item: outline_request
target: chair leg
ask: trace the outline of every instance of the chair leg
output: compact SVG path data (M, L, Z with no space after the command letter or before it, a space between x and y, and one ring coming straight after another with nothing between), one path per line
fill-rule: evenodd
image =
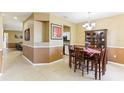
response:
M70 60L72 60L70 55L69 57L69 67L72 68L72 61Z
M80 69L81 63L79 60L79 64L78 69Z
M82 76L84 76L84 67L85 63L82 63Z
M106 63L104 61L102 64L102 75L106 74L105 73L105 67Z
M97 80L97 62L95 62L95 80Z
M87 74L89 74L89 60L87 60Z
M77 66L77 60L75 58L74 67L74 72L76 72Z
M84 58L84 66L86 64L86 60Z
M93 62L91 62L91 69L93 72Z
M99 61L99 80L101 80L101 65Z

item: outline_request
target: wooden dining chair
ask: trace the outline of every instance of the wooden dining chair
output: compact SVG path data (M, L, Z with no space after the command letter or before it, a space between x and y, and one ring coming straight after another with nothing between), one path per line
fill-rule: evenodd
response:
M75 59L75 53L74 49L75 45L70 45L68 46L69 50L69 67L72 68L72 63L74 63Z
M93 69L94 64L93 60L94 62L94 57L88 57L90 56L86 54L85 57L87 58L84 58L88 61L86 62L87 64L87 74L89 74L89 70L93 71L94 67ZM89 48L97 50L101 50L101 49L93 45L88 45L87 48ZM92 69L89 69L90 68Z
M87 62L87 75L89 72L89 70L93 71L94 69L94 60L95 62L94 58L95 60L94 56L90 56L86 54L85 55L85 59L87 60L86 64ZM94 47L92 46L93 47L89 47L87 48L94 49L100 51L101 51L101 48Z
M105 58L106 54L106 49L105 48L101 48L101 51L99 55L97 55L94 62L95 62L95 79L97 79L97 75L99 75L99 80L101 80L101 75L104 75L106 66ZM98 72L100 73L97 73Z
M106 47L103 52L103 56L102 69L102 75L104 75L106 71L107 58L107 52Z
M87 64L87 74L89 74L89 70L91 68L91 71L95 71L95 79L97 79L98 74L99 74L99 80L101 80L101 72L103 76L105 74L105 70L106 70L106 61L105 61L105 56L106 56L106 49L105 48L93 48L100 51L100 54L96 54L94 56L90 57L89 55L85 55L85 59ZM99 73L98 73L99 72Z
M75 60L74 67L74 71L75 73L78 65L79 69L83 70L82 71L82 77L84 74L85 62L85 58L83 48L81 48L75 47L74 52L75 50ZM80 67L81 67L81 68L80 69Z

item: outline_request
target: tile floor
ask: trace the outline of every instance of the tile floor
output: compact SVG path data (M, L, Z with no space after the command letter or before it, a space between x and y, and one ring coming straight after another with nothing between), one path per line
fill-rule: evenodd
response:
M22 57L22 53L19 51L12 50L14 51L9 51L5 54L4 55L4 64L3 73L1 77L0 75L0 80L3 81L93 81L94 79L94 74L92 73L91 72L88 76L85 72L84 77L82 77L81 72L79 69L76 73L74 73L72 68L71 70L68 66L68 56L64 56L63 61L58 62L53 64L47 65L37 66L33 66L26 60ZM106 76L105 74L102 78L103 81L121 80L124 80L124 67L109 63L108 62Z

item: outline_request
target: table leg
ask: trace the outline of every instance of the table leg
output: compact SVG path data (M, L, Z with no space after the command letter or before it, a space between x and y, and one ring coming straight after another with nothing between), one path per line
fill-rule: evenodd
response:
M70 54L69 57L69 67L72 68L72 60Z
M95 80L97 80L97 61L95 61Z
M100 63L102 62L99 62L99 80L101 80L101 64Z

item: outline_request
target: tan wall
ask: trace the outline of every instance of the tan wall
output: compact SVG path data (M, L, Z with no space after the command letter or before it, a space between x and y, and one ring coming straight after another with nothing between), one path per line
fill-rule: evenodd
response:
M36 43L49 42L49 14L47 13L33 13L29 18L28 17L26 21L24 21L24 30L28 28L30 28L30 41L25 41L24 39L24 44L30 45L34 45Z
M44 21L46 22L42 22L42 27L43 25L42 31L43 29L42 34L42 41L45 42L49 42L49 21Z
M20 38L20 36L23 36L23 32L19 31L5 30L4 29L4 33L8 33L8 37L7 46L9 48L15 48L16 47L16 43L23 42L23 38ZM19 37L17 38L15 38L15 35Z
M124 55L124 14L119 15L110 17L108 17L104 18L93 21L96 23L96 27L93 29L108 29L107 36L107 46L109 47L108 50L108 60L111 61L115 61L117 63L123 63L124 65L123 56L121 55ZM85 37L84 33L85 34L83 27L82 29L82 24L84 23L80 23L78 24L77 25L77 33L78 31L77 35L78 39L77 37L77 43L82 44L84 44ZM115 56L117 57L114 57Z
M123 37L124 33L124 14L122 15L120 15L106 18L99 20L96 21L96 29L103 28L109 29L108 30L108 38L107 36L108 40L108 46L113 46L124 47L124 35Z
M25 45L23 51L25 56L30 60L35 63L44 63L58 60L62 58L63 56L63 40L52 40L51 37L51 23L52 23L64 26L65 25L70 27L71 29L71 44L72 44L76 43L76 35L75 37L76 31L76 25L72 23L67 21L60 17L58 17L52 14L47 14L49 15L42 13L33 13L33 18L32 16L27 19L24 23L24 29L29 28L31 29L31 40L29 41L25 41L24 39L24 44L27 45L33 46L31 47L30 48L26 46L25 48ZM35 31L35 29L36 31L35 26L36 28L35 23L34 21L38 21L42 23L42 26L45 25L41 32L43 32L42 35L40 33L42 39L45 39L42 41L48 41L48 46L54 46L56 47L51 47L46 49L42 48L34 48L33 45L35 42L37 38L37 36L36 34L40 35ZM30 53L27 52L28 50L32 52L31 53L29 52ZM46 32L44 34L44 28ZM44 46L42 44L42 42L40 46ZM43 35L46 35L44 38ZM46 22L46 23L44 22L45 20ZM28 48L30 49L27 49Z
M39 12L35 13L37 12L33 13L34 15L34 20L41 21L49 21L49 14L47 13Z
M101 19L95 20L94 22L96 23L96 27L93 29L108 29L108 33L107 31L108 37L107 35L108 40L107 38L108 44L106 45L111 46L124 47L124 35L123 37L124 33L124 14L121 15L115 16L114 16ZM84 36L85 32L84 34L84 29L81 27L83 23L80 23L77 25L78 29L77 28L78 32L77 37L78 35L77 42L80 43L84 43L84 38L85 38Z
M42 39L41 41L44 42L49 42L49 22L50 16L49 18L50 14L48 13L38 12L40 13L36 12L38 13L33 13L34 17L34 20L37 21L41 22L42 23L41 27L42 29L41 30L42 34L40 34ZM39 25L39 27L40 27L40 26ZM35 29L35 31L36 31L36 30Z
M114 62L124 64L124 55L123 57L124 53L124 48L110 48L109 46L108 51L108 60Z
M34 39L34 30L33 32L34 28L34 21L33 23L34 20L43 21L48 21L46 27L47 25L47 29L49 29L49 32L45 33L46 35L47 33L46 37L45 36L45 41L47 41L51 42L52 43L56 43L53 45L59 44L63 45L63 44L62 40L51 40L51 31L50 33L51 29L51 23L58 24L64 26L65 25L70 27L71 31L71 44L75 44L76 42L76 37L77 39L76 34L77 32L76 31L77 29L76 24L69 22L65 20L64 19L64 18L59 17L52 14L42 13L33 13L24 23L24 29L30 28L31 30L31 34L30 32L31 37L30 41L25 41L24 39L24 44L32 44ZM48 33L50 35L48 36L47 37ZM49 41L48 39L49 36L49 38ZM48 26L49 24L49 28ZM46 20L43 20L44 19Z
M63 32L70 32L70 27L68 26L64 26L63 28Z
M41 63L49 63L57 60L62 59L63 55L63 54L60 53L64 50L63 49L62 47L58 47L44 48L35 48L27 46L24 45L23 48L23 55L28 58L31 62L36 64Z
M53 47L49 49L49 62L52 62L63 58L63 47Z
M23 55L28 58L32 63L33 61L33 48L32 48L28 46L23 45Z
M25 39L23 37L23 44L25 44L29 45L33 43L34 37L34 31L33 33L34 29L34 21L33 23L34 19L34 15L32 14L31 16L24 21L24 25L23 36L24 36L24 30L28 29L29 27L30 29L30 40L29 41L25 41Z
M48 63L56 61L63 58L63 54L61 54L63 50L63 48L61 47L52 47L50 48L35 48L34 51L34 56L33 63Z
M35 48L34 51L34 56L33 63L49 63L49 48Z
M16 48L16 43L7 43L6 46L7 44L7 48Z
M124 52L124 14L116 16L105 18L100 20L96 20L96 27L95 29L105 28L108 29L107 35L108 33L107 39L108 37L107 42L109 44L107 44L109 48L108 51L108 60L111 61L118 63L120 63L124 64L124 57L123 59ZM123 48L119 48L119 47L123 47ZM112 47L109 46L114 46Z
M16 43L24 41L22 40L24 39L22 39L19 37L23 35L23 32L18 31L14 31L6 30L3 32L8 33L8 43ZM15 38L15 36L16 35L20 38Z
M76 30L76 24L69 22L62 18L54 15L52 13L50 16L50 23L53 23L58 24L64 26L65 25L70 27L71 29L71 42L69 43L74 44L76 43L76 32L77 28ZM51 42L56 44L56 40L53 41L53 39ZM62 42L60 41L58 41L58 44L62 44ZM51 29L51 28L50 27L50 29ZM54 41L55 41L55 42L54 43Z
M79 44L83 44L84 46L85 42L85 32L83 31L85 31L82 27L82 23L78 23L80 24L77 24L77 31L76 35L77 39L76 37L76 43Z
M41 42L39 43L44 42L49 42L49 21L34 21L34 43L38 43Z

